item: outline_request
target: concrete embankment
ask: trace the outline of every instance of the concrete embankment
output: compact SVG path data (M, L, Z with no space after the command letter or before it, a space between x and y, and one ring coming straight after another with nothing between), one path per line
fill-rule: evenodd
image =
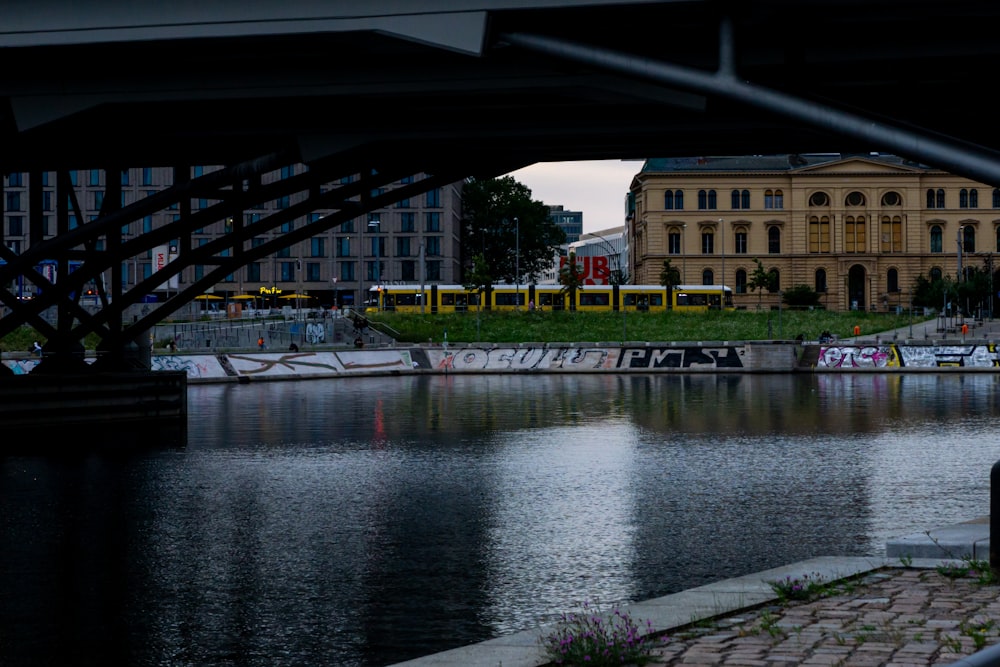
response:
M160 354L151 357L152 370L184 371L190 383L290 379L376 374L517 372L580 373L720 373L745 372L760 373L869 371L890 372L1000 371L1000 352L996 343L981 341L966 342L945 340L913 342L881 341L877 339L816 344L791 341L742 342L650 342L553 344L549 343L439 345L323 348L276 352L265 350ZM2 361L17 375L30 373L38 359L26 356Z

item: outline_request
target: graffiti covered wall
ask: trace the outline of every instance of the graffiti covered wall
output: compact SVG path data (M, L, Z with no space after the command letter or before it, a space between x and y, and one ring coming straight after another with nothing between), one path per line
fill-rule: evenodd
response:
M863 345L833 345L820 347L818 359L816 369L841 370L872 368L897 369L912 368L967 368L1000 369L1000 357L995 343L980 344L932 345L905 346L893 344Z

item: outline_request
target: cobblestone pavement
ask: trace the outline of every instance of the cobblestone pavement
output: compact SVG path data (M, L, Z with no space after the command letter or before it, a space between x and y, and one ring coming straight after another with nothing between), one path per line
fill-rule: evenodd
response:
M1000 642L1000 585L979 583L974 575L954 579L936 570L899 568L872 571L853 583L840 583L836 594L816 600L767 606L737 613L671 632L669 642L654 649L653 667L676 666L693 667L712 666L767 667L815 666L820 667L921 667L950 664L981 649Z

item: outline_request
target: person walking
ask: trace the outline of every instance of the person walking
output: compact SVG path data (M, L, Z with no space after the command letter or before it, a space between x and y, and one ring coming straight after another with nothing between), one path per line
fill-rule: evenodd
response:
M258 348L261 350L265 349L265 341L263 336L261 335L258 339L257 344L258 342Z

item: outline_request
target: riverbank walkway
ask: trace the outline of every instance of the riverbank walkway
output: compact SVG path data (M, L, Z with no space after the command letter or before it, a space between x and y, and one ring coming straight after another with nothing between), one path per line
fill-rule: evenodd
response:
M884 558L822 557L723 581L620 608L643 628L649 620L655 633L667 639L656 643L650 667L833 667L926 667L939 665L977 667L1000 664L1000 584L981 584L974 572L953 577L973 562L989 560L989 517L890 540ZM400 663L396 667L539 667L547 664L539 640L555 626L547 626ZM836 593L810 601L781 602L769 583L790 578L824 582Z

